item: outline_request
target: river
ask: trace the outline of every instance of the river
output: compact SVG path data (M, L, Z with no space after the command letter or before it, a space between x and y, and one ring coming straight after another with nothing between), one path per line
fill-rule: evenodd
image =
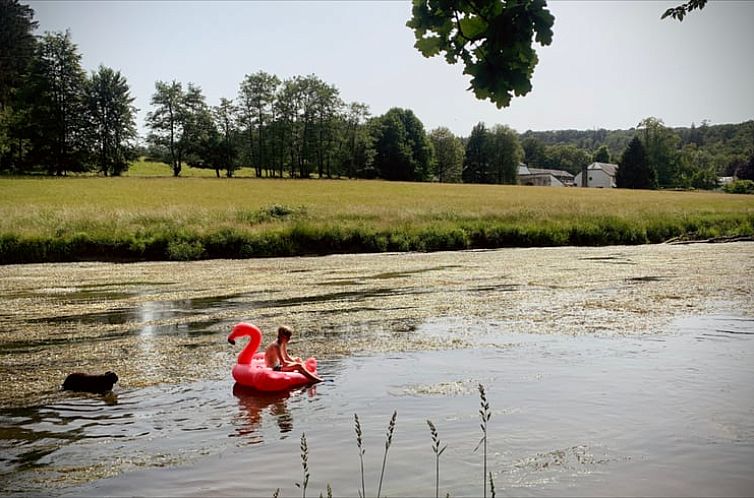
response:
M358 413L364 433L367 494L376 494L388 418L397 410L396 431L387 462L383 490L389 496L432 495L435 490L435 457L425 419L432 419L447 450L441 456L440 493L456 496L481 494L483 468L480 441L478 384L484 384L492 412L488 438L488 465L498 493L524 495L751 495L754 491L754 298L754 243L585 248L554 248L163 263L94 263L0 266L0 352L1 487L3 494L104 495L264 495L301 493L300 437L307 434L310 495L317 495L331 485L335 495L356 495L361 482L352 416ZM257 396L235 387L229 373L239 349L224 340L236 321L255 322L271 337L278 324L290 324L296 331L291 351L319 356L323 384L278 396ZM113 394L105 397L59 392L66 373L117 371L120 379Z

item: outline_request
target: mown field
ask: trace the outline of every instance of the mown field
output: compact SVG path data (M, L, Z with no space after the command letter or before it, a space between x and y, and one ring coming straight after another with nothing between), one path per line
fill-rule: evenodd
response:
M0 178L0 263L91 260L144 260L264 257L359 252L455 250L473 248L660 243L677 237L691 239L754 234L754 197L707 192L668 192L482 185L460 185L371 181L129 176L118 178L84 177L52 178Z

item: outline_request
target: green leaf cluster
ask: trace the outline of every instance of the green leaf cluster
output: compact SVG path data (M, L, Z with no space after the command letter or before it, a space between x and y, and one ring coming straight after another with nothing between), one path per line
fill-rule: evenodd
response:
M464 73L471 77L471 88L478 99L490 99L498 108L507 107L514 96L524 96L532 90L531 79L538 58L533 46L534 42L546 46L552 42L554 17L546 7L546 0L414 0L411 19L406 24L413 30L416 38L415 46L426 58L442 54L448 63L454 64L460 61L465 65Z

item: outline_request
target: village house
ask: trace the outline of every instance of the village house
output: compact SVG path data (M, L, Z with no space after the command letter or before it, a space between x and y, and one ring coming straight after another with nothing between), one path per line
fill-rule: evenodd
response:
M574 176L567 171L559 170L534 168L530 168L523 164L518 166L518 185L546 186L573 186L574 182Z
M616 188L616 182L615 178L617 173L618 165L607 163L595 162L586 167L587 177L586 187L607 188ZM576 175L574 181L575 185L579 187L584 186L582 182L582 172Z

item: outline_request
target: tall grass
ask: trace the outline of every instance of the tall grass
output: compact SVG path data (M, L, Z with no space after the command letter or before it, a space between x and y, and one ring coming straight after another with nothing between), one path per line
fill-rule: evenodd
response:
M302 433L300 444L300 448L302 464L303 472L303 478L301 483L296 483L296 486L302 488L302 498L306 498L306 490L309 482L310 476L308 464L308 446L306 438L305 433Z
M481 444L483 448L483 497L486 498L487 494L487 480L488 476L487 469L487 457L488 423L491 417L489 402L487 401L485 389L483 385L479 383L478 390L480 394L480 408L479 413L481 421L480 425L483 435L474 451L477 451ZM491 471L489 474L489 482L493 498L494 498L494 484Z
M392 440L395 428L397 413L395 410L389 422L386 434L385 448L378 487L377 498L380 498L387 459L388 452L392 443Z
M480 407L479 412L481 423L482 437L473 452L483 446L483 496L486 498L488 483L492 498L495 498L495 486L492 472L488 472L487 463L488 423L492 415L484 386L479 383L478 388L480 399ZM448 446L442 445L437 428L431 420L427 419L426 422L429 428L432 441L432 449L435 455L435 497L439 498L440 466L440 458ZM357 493L360 498L366 498L364 463L363 459L365 452L363 440L363 432L358 414L354 414L354 427L360 463L361 488ZM386 465L388 452L391 446L396 426L397 411L394 411L390 419L386 433L385 451L383 457L377 493L377 498L381 496L383 481ZM302 432L300 447L302 464L304 476L302 483L296 483L296 487L301 487L304 498L310 477L308 463L308 448L305 435ZM328 483L327 488L328 497L332 497L332 489ZM277 496L280 491L279 487L273 496Z
M363 446L362 431L359 419L357 414L354 414L354 420L356 437L357 445L359 452L360 465L361 485L361 489L359 495L362 498L366 498L365 491L365 487L364 468L363 457L365 453L365 450Z
M432 448L435 455L436 470L435 475L435 486L436 490L435 497L439 498L439 487L440 467L439 463L440 461L440 457L447 447L447 445L441 447L439 435L435 426L430 420L426 420L429 427L433 443Z
M352 252L426 251L525 246L593 245L658 243L674 238L696 239L723 236L754 236L754 197L712 193L639 191L476 185L421 184L377 181L183 178L0 178L0 263L10 263L91 259L110 260L137 260L231 258L326 254Z

